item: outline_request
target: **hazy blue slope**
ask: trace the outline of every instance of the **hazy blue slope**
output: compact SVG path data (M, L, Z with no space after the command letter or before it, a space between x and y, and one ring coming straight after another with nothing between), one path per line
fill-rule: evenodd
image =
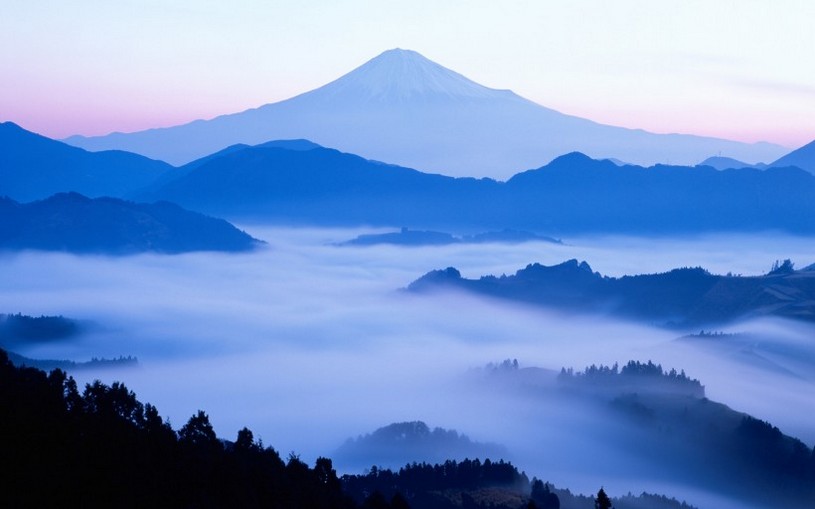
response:
M28 131L10 122L0 123L0 194L24 201L44 198L58 192L77 192L91 197L104 196L122 196L148 184L173 170L170 165L161 161L152 160L140 155L121 151L90 152Z
M795 168L716 170L710 167L618 166L609 161L597 161L579 153L567 154L538 169L523 172L502 183L487 179L453 178L380 163L331 149L289 150L269 145L231 150L176 170L181 177L136 196L140 201L168 200L199 211L232 218L325 225L374 225L445 230L456 232L512 229L532 231L548 235L587 232L657 234L723 231L739 232L776 230L794 232L815 232L815 176Z
M459 179L422 173L411 169L379 163L329 149L293 150L261 145L225 154L194 168L184 176L140 198L148 201L158 199L172 201L184 206L214 214L284 222L304 222L320 224L413 224L417 222L453 222L485 220L482 214L466 217L500 185L492 180ZM187 167L181 167L180 172L187 172Z
M128 254L142 252L178 253L193 251L246 251L258 246L258 241L223 220L188 211L170 203L139 204L112 198L91 199L75 193L61 193L44 200L21 204L7 198L0 199L0 250L7 251L34 250L80 253Z
M795 150L773 162L770 166L777 167L795 166L815 174L815 141Z

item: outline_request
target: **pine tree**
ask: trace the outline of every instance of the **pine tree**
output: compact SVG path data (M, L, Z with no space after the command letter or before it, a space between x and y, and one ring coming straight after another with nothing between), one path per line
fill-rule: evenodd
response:
M602 487L599 491L595 500L595 509L613 509L611 501L607 495Z

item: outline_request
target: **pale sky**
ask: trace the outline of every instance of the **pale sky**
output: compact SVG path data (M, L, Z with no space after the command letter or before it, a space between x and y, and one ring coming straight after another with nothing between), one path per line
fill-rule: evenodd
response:
M0 0L0 120L11 120L31 130L59 138L74 134L94 135L172 125L239 111L282 100L325 84L389 48L411 49L484 85L511 90L544 106L604 123L655 131L709 135L744 141L770 141L794 148L815 139L815 3L810 0L703 0L441 1L335 0L331 1L189 0Z

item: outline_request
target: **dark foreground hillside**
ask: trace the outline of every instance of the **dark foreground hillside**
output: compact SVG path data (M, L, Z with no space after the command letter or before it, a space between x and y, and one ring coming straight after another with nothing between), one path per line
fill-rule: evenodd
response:
M537 480L530 481L510 463L472 460L408 466L396 473L372 468L367 474L338 477L329 458L319 458L312 468L292 454L284 461L278 452L257 442L248 428L240 429L234 442L218 439L205 412L199 411L175 432L152 405L139 402L134 393L118 382L108 386L96 381L80 391L74 380L58 369L51 372L12 366L4 350L0 350L0 434L4 439L2 465L3 506L17 508L63 507L68 508L300 508L382 509L429 508L503 508L507 509L589 507L593 499L559 491L564 498L563 507L552 487ZM689 506L664 497L645 495L622 498L635 503L626 507L642 507L638 502L658 501L651 509L683 509Z
M0 350L0 430L5 439L2 460L4 472L3 507L93 507L140 508L275 507L308 508L313 507L350 508L356 505L343 492L329 459L319 459L312 469L293 455L284 461L274 449L258 445L249 429L240 430L234 443L217 439L205 413L198 411L177 433L163 420L154 406L142 403L123 385L115 383L110 387L97 382L80 391L73 379L58 369L48 374L34 368L16 368L9 363L5 353Z

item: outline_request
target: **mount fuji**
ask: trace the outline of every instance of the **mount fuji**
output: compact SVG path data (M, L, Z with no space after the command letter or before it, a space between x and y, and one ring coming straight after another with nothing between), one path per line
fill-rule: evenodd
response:
M752 163L775 160L789 150L769 143L746 144L727 140L679 134L658 134L600 124L543 107L510 91L487 88L410 50L394 49L385 52L329 84L292 98L241 112L172 127L94 137L71 136L65 142L91 151L122 149L180 165L237 143L254 145L273 139L305 139L367 158L454 176L486 176L503 180L523 169L537 167L564 153L579 151L597 159L615 158L642 165L665 163L690 165L716 153Z

